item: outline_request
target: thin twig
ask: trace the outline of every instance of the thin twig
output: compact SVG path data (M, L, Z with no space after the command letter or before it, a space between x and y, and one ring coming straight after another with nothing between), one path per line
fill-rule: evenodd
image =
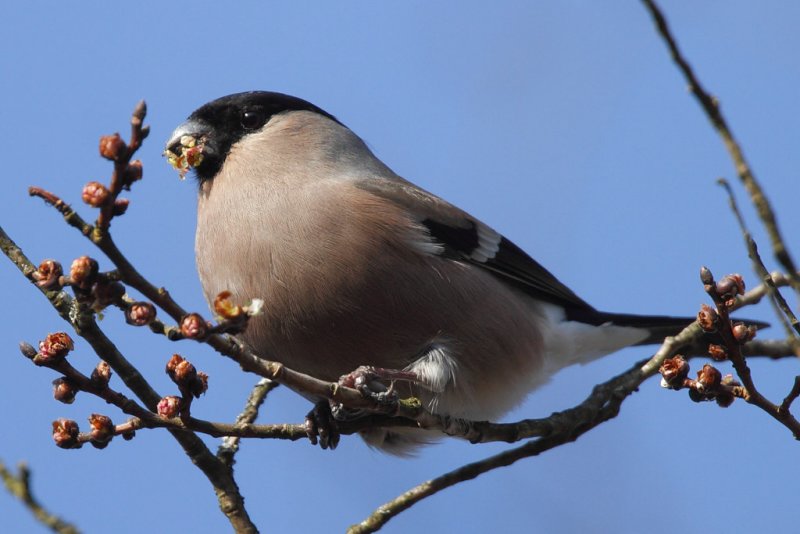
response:
M760 302L763 297L769 295L769 288L763 283L747 291L744 295L740 295L736 297L736 304L733 309L738 309L742 307L756 304ZM790 285L789 278L781 272L775 271L769 274L772 282L776 288L788 286Z
M743 236L754 270L762 281L776 309L776 314L780 319L786 331L787 336L796 340L797 334L800 334L800 323L774 282L770 273L764 264L758 251L757 245L751 234L739 209L733 190L727 180L721 178L716 182L725 189L728 195L730 207L737 221Z
M680 51L663 14L654 0L642 0L652 17L659 33L666 43L672 58L688 82L689 88L700 104L713 126L719 134L735 166L737 174L746 188L769 235L775 256L790 277L793 289L800 295L800 275L784 241L769 201L746 160L743 151L733 135L721 111L718 99L710 95L703 87L688 62Z
M800 395L800 376L796 376L794 380L793 386L788 395L784 399L778 409L780 413L786 414L789 412L791 405Z
M279 385L278 383L262 377L253 388L246 402L244 410L240 413L235 422L235 427L252 424L258 416L259 410L269 393ZM228 436L223 439L217 451L217 456L225 465L232 466L234 462L234 456L238 451L241 438L237 436Z
M79 530L73 525L53 514L46 509L33 494L31 483L31 473L26 464L22 463L18 464L18 470L17 475L13 473L0 461L0 477L9 492L26 506L36 518L39 522L54 532L61 534L79 534Z

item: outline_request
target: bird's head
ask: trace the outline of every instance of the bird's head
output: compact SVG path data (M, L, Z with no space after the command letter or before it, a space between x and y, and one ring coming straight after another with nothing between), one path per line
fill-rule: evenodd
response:
M172 166L177 169L182 179L192 168L201 182L213 179L221 168L232 146L247 136L263 129L277 115L293 111L313 111L338 122L336 118L314 105L299 98L276 92L254 91L229 95L207 103L193 112L188 119L176 128L167 142L164 154Z

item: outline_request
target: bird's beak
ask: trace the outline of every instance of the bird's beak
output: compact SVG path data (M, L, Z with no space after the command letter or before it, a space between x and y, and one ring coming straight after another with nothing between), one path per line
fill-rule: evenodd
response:
M167 142L163 155L167 158L170 165L178 171L181 179L192 169L197 167L203 162L209 129L202 121L191 119L178 126Z

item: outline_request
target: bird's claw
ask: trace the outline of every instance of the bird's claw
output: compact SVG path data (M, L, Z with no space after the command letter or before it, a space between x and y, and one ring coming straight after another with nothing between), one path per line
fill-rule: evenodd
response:
M335 419L332 414L331 407L328 401L318 401L313 408L306 416L304 425L305 424L306 433L312 445L320 445L322 449L329 449L334 450L338 444L340 439L340 435Z
M397 401L398 397L394 387L394 382L398 380L412 382L418 380L415 372L369 366L361 366L354 371L340 377L339 384L346 387L357 389L364 397L372 399L381 404L390 404ZM384 384L383 381L389 381L389 385Z

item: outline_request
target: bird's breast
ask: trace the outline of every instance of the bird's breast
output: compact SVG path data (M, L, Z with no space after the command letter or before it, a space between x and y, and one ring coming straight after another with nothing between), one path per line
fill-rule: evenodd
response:
M425 307L421 301L432 296L420 296L414 278L425 279L435 274L425 258L407 242L412 236L411 223L401 211L382 204L365 192L339 184L321 184L281 188L269 183L243 190L218 181L205 196L200 198L196 239L197 266L207 299L211 302L219 292L227 290L242 301L261 297L265 302L265 315L252 322L244 336L254 347L279 360L327 378L334 378L364 363L363 354L370 351L395 352L411 358L424 340L436 334L436 323L422 324L424 313L414 312ZM387 334L393 346L388 348L378 341L387 319L397 316L396 331Z

